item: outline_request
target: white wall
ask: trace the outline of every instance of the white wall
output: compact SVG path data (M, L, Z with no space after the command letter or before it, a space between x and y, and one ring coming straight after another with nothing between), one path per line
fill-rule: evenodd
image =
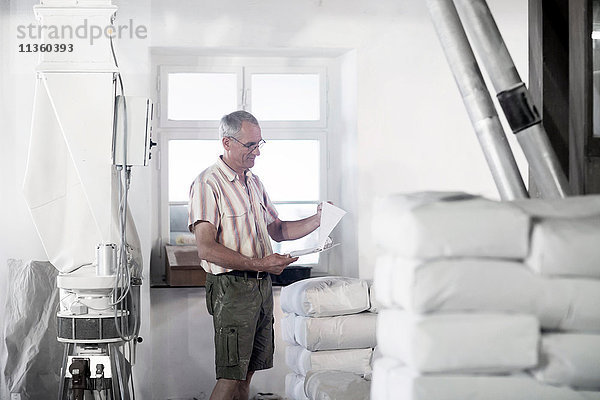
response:
M434 190L462 190L496 197L496 191L425 9L423 0L266 0L255 2L236 0L220 2L131 0L119 3L118 24L132 18L135 24L148 26L150 38L117 41L117 50L128 95L149 95L153 81L149 58L150 48L278 50L293 49L343 49L342 76L347 76L342 107L348 137L347 150L340 159L348 172L340 177L344 189L356 191L356 199L349 210L355 218L358 238L359 276L371 277L376 250L370 239L371 204L375 196L397 191ZM10 16L10 25L2 20L0 68L2 89L0 137L1 220L0 241L0 329L2 322L7 258L44 259L44 253L31 221L20 190L25 168L33 95L35 56L17 53L16 24L33 22L32 0L2 2L2 17ZM141 399L163 399L208 394L212 385L212 329L203 307L202 290L150 289L146 283L143 292L143 344L139 347L136 374L137 393ZM519 0L493 0L490 5L522 76L527 77L527 3ZM149 217L157 206L152 190L152 169L134 172L130 200L145 254L145 276L149 274L148 258L155 228ZM276 370L257 377L253 390L273 389L283 393L280 345Z
M358 135L355 163L356 172L351 171L343 178L357 181L358 208L350 211L358 217L359 267L361 277L371 278L375 249L370 240L370 218L372 199L376 196L398 191L433 190L461 190L497 197L496 191L430 21L423 1L405 1L283 1L271 0L258 3L253 2L225 3L212 6L193 1L180 1L175 8L168 2L152 2L153 46L166 47L279 49L296 48L338 48L356 50L357 86L356 123ZM508 1L491 1L490 5L522 76L527 77L527 5L516 0Z

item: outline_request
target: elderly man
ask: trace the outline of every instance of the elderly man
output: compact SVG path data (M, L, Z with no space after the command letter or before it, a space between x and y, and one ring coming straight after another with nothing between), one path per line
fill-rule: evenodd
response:
M273 364L274 343L272 286L269 273L280 274L286 266L298 259L287 255L273 254L269 237L277 241L298 239L315 230L320 224L320 206L314 215L299 221L281 221L260 179L250 171L264 143L258 121L249 112L237 111L222 117L219 130L224 151L215 164L204 171L195 179L190 190L189 217L189 229L194 233L203 268L207 271L206 298L208 312L213 316L215 339L215 357L217 382L209 399L248 399L250 382L254 371L271 368Z

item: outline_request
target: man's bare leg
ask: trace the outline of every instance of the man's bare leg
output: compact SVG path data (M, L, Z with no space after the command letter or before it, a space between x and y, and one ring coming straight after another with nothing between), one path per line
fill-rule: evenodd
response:
M248 400L249 398L249 390L251 379L253 375L254 371L247 371L247 376L245 381L237 381L238 383L238 389L239 399L242 400Z
M211 394L210 400L235 400L240 399L238 395L240 382L244 382L244 381L225 379L222 378L217 380L217 382Z

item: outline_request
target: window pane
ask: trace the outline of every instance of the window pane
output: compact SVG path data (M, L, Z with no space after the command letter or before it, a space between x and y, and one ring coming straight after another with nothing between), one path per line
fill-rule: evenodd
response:
M169 157L168 169L169 189L169 201L188 201L189 197L189 189L191 184L197 175L205 169L216 162L217 158L222 152L222 146L220 140L171 140L168 145Z
M259 121L320 121L320 86L318 74L253 74L251 80L251 99L252 111Z
M188 230L188 209L187 204L169 204L169 228L170 226L169 244L174 245L194 244L195 242L194 234Z
M313 204L277 204L276 206L280 220L299 220L310 216L316 213L317 203ZM273 251L281 254L285 254L295 250L300 250L317 246L318 240L318 230L300 239L292 241L286 241L278 243L272 240ZM301 265L314 264L318 263L319 257L319 253L299 257L299 260L291 265Z
M233 73L168 73L168 120L219 120L224 115L238 109L237 94L237 75Z
M260 149L261 155L256 158L255 165L252 171L258 175L263 183L272 201L319 201L320 197L319 191L320 183L320 144L318 140L268 140L266 144Z

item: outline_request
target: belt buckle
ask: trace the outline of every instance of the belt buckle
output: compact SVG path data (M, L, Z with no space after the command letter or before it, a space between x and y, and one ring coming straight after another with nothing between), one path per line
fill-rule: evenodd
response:
M264 278L266 274L267 273L262 273L262 274L261 276L261 271L257 271L257 276L255 277L259 280L264 279Z

